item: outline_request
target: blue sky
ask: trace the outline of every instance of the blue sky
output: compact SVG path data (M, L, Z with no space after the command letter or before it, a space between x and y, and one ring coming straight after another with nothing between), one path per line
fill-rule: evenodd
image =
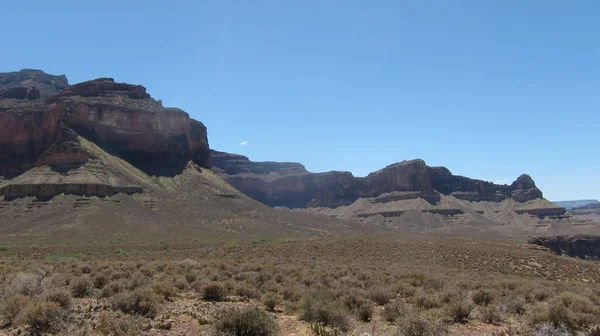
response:
M403 1L308 0L236 1L80 1L4 0L0 2L4 30L0 60L0 72L34 67L56 74L66 74L71 83L99 77L145 85L152 96L169 106L180 107L208 126L211 148L248 155L253 160L293 161L303 163L310 171L349 170L359 177L403 159L422 158L430 165L444 165L456 174L510 184L520 173L530 173L548 199L600 198L598 139L600 103L600 1L489 1L485 0Z

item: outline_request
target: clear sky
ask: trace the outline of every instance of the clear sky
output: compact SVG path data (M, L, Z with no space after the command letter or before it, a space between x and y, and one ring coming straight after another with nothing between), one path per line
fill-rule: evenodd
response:
M303 163L310 171L349 170L359 177L403 159L423 158L429 165L444 165L456 174L510 184L520 173L530 173L549 200L600 198L600 138L600 1L507 0L381 1L331 0L163 1L0 0L3 30L0 54L0 72L34 67L55 74L66 74L72 83L104 76L144 86L166 105L179 107L207 125L211 148L248 155L253 160L293 161Z

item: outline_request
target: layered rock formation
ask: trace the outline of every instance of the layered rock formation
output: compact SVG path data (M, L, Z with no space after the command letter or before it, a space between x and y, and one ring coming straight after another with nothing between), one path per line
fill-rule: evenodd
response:
M101 177L101 183L85 170L97 171L90 162L96 158L93 152L81 145L81 139L86 139L99 146L104 150L125 160L149 175L173 176L182 172L191 160L200 167L209 167L210 155L206 128L201 122L191 119L186 112L175 108L164 108L160 102L152 99L143 86L119 83L109 78L102 78L69 86L66 78L47 75L36 71L0 74L0 83L9 88L2 92L10 92L1 97L9 97L0 100L0 175L5 182L0 185L0 193L11 198L30 195L48 197L63 192L81 194L108 194L123 191L138 191L135 186L126 184L120 190L113 175ZM33 81L47 83L44 89L13 90ZM76 178L68 179L65 171L71 172L83 167L85 171L79 171ZM32 99L45 96L47 92L64 87L64 89L44 99ZM45 181L51 181L50 186L35 175L45 176ZM51 177L52 172L61 172L61 176ZM25 77L30 79L14 82Z
M537 227L548 225L539 222L546 219L556 220L566 218L565 209L545 200L531 177L525 174L520 176L511 185L500 185L485 181L454 175L446 167L430 167L422 160L405 161L390 165L365 177L355 177L349 172L310 173L299 163L253 162L244 156L212 151L213 169L227 181L250 197L269 205L300 209L346 220L353 220L394 227L421 229L426 228L442 229L448 226L465 225L469 227L511 227L528 232Z
M582 259L595 260L600 260L600 236L586 235L577 235L573 236L557 236L539 237L533 238L529 241L530 243L546 247L558 255L566 255L572 257L577 257Z
M213 151L212 156L214 169L240 190L268 205L294 207L333 207L351 204L359 198L370 198L393 192L409 192L412 198L423 198L433 205L440 200L440 194L453 196L459 199L471 201L488 201L499 202L509 198L519 202L525 202L542 197L542 192L536 187L532 178L527 175L521 175L512 185L498 185L490 182L454 175L445 167L430 167L422 160L405 161L388 166L363 178L354 176L348 172L309 173L302 165L295 163L253 162L243 156Z

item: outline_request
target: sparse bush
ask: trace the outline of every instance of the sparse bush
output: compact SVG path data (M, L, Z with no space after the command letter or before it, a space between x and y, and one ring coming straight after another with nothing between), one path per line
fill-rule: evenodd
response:
M263 296L262 300L264 305L267 310L272 312L274 311L276 306L281 303L281 298L278 294L268 293Z
M526 309L526 304L523 300L519 299L515 299L511 301L510 301L508 305L508 311L512 313L518 315L522 315L526 312L527 308Z
M249 286L245 285L239 285L235 290L236 295L246 298L251 299L256 299L260 297L260 292L257 290Z
M499 322L502 320L501 316L496 307L492 306L486 306L481 309L481 317L482 321L491 324Z
M480 289L472 293L471 298L475 304L487 306L488 305L492 302L493 298L492 294L485 290Z
M293 288L288 287L284 287L281 291L282 296L285 301L296 302L300 300L302 296L301 295L298 291Z
M142 321L140 317L126 315L121 312L107 311L100 312L98 319L98 325L97 329L102 335L119 336L140 335L142 328Z
M86 296L92 291L93 285L87 277L80 277L71 281L70 290L71 288L71 293L73 296L77 298L81 298Z
M600 326L596 326L592 328L587 332L586 336L600 336Z
M415 298L414 302L417 307L424 309L432 309L437 308L441 305L440 304L437 300L437 299L425 296L420 296L416 298Z
M409 314L406 318L402 319L398 327L398 334L404 336L436 336L443 335L447 334L447 328L442 324L438 322L426 317Z
M165 281L159 281L161 282L156 282L151 285L152 289L166 300L171 300L177 293L176 289L175 288L171 282Z
M548 290L544 289L539 289L541 290L536 290L533 295L536 301L541 302L546 300L550 297L550 293Z
M364 322L370 322L373 316L373 307L372 305L365 302L366 303L359 306L354 310L356 314L359 319L360 320Z
M307 295L300 301L301 308L300 319L310 322L317 322L340 330L344 332L350 330L351 322L348 316L349 312L343 303L335 299L334 295L330 292L321 290Z
M89 265L85 265L81 267L81 272L84 274L90 274L92 270L92 267Z
M24 273L17 273L9 282L4 291L7 296L15 294L20 294L31 297L42 293L43 289L42 282L43 278L40 274Z
M131 292L124 292L114 295L111 299L111 304L114 310L118 310L131 315L140 315L152 318L159 312L162 304L162 298L152 290L148 288L141 288Z
M531 325L536 326L546 324L550 324L557 329L564 328L568 330L573 330L573 322L570 314L566 307L564 307L561 303L557 303L549 306L545 309L539 309L535 311L530 314L530 321Z
M227 289L222 285L218 283L209 283L211 284L204 285L201 289L201 294L203 299L207 301L224 301L228 293Z
M107 276L104 274L98 274L93 277L93 283L94 287L98 289L102 289L107 283L108 285L109 280L108 276Z
M13 323L19 315L27 305L30 299L26 296L22 294L16 294L9 297L4 300L4 301L0 306L0 314L4 316L8 321L9 323Z
M215 321L215 328L224 335L237 336L269 336L277 334L277 324L275 320L263 311L253 307L243 308L234 307L222 310L218 314Z
M65 309L69 309L71 305L72 301L72 299L70 293L65 290L56 290L49 293L45 296L46 301L50 302L54 302L58 304L61 308Z
M452 322L459 323L464 323L469 316L472 310L472 306L466 303L462 302L457 302L451 304L447 306L447 314Z
M192 283L196 281L198 276L196 272L189 272L185 274L185 278L188 283Z
M385 305L382 313L382 317L387 321L391 323L395 323L396 322L398 318L405 316L407 312L406 309L401 303L397 302L392 302L394 303L389 303Z
M125 286L122 281L112 281L103 287L100 293L100 296L106 298L111 296L117 293L122 292L125 288Z
M393 297L392 293L389 291L385 289L381 288L377 288L370 291L369 294L370 299L378 305L382 306L390 302Z
M571 334L567 328L563 326L554 326L553 324L549 323L543 323L536 325L534 328L534 336L571 336Z
M58 304L54 302L39 301L35 300L26 307L24 314L24 323L29 325L33 334L52 332L58 330L63 319L63 313Z

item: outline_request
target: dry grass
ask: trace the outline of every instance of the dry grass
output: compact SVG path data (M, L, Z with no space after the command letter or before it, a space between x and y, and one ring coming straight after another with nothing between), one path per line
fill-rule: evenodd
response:
M205 252L200 246L179 247L174 243L165 249L164 244L152 246L125 246L126 255L103 247L80 246L78 257L63 258L37 254L35 249L23 249L12 255L3 250L0 261L0 313L4 321L4 329L27 328L30 332L76 334L80 330L94 330L106 335L126 335L143 333L147 330L178 330L189 334L270 335L292 333L290 325L323 335L350 334L375 330L375 335L478 335L469 328L481 325L499 332L505 328L520 328L519 335L534 335L549 331L586 332L600 323L600 288L598 284L597 264L558 257L532 249L481 242L458 243L448 240L437 241L358 238L349 239L243 244L227 243ZM244 334L241 330L247 327L256 331Z

